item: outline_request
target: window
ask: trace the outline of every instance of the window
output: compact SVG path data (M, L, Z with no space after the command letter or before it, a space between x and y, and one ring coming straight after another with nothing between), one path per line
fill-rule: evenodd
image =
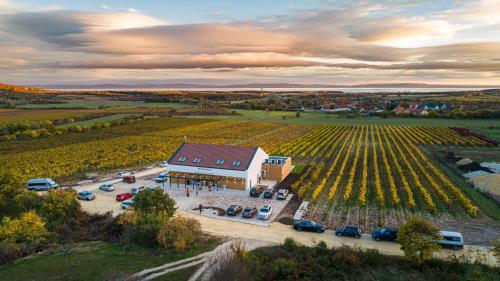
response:
M195 163L200 163L202 159L203 158L194 158L192 162Z
M180 162L185 162L186 158L187 157L182 156L177 160Z
M239 167L241 163L240 161L234 161L232 164L232 166Z
M224 160L217 160L216 163L216 165L223 165L224 164Z

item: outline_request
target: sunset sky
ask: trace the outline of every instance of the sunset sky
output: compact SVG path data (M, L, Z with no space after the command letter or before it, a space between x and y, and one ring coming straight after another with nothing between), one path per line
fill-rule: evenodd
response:
M156 0L128 1L93 1L48 0L28 1L0 0L0 82L20 84L181 83L223 84L246 83L303 83L344 84L409 82L439 84L465 84L500 85L500 0L466 1L282 1L219 1L215 0L165 1Z

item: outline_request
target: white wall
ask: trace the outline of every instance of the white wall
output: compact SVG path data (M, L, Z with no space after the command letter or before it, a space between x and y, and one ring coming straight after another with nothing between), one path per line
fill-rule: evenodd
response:
M258 181L258 178L261 174L262 169L262 165L269 156L259 147L256 152L254 157L248 168L247 173L246 181L245 185L245 189L248 190L253 186L257 185Z

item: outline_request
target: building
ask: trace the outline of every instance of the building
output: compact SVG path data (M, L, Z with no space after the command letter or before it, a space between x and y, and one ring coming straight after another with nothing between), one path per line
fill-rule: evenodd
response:
M291 172L291 159L288 157L270 156L259 147L186 143L183 143L174 153L168 161L167 173L170 185L201 186L217 188L227 188L247 191L252 187L260 184L262 180L269 180L280 181Z

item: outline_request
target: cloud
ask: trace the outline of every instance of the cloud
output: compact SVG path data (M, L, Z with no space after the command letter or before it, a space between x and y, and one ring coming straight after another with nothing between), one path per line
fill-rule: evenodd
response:
M105 59L87 61L78 61L58 63L52 66L64 68L91 68L134 69L190 69L194 68L205 69L230 68L270 67L285 67L310 66L317 65L318 63L277 53L239 53L233 54L229 53L210 55L205 54L199 55L178 55L156 56L123 56Z

